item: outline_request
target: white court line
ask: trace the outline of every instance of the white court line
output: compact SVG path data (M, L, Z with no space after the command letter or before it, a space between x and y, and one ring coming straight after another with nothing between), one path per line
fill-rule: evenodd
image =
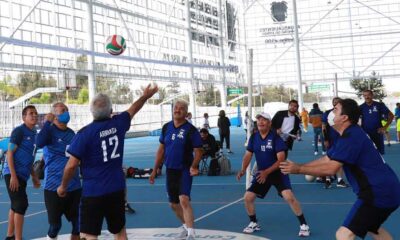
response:
M235 201L221 207L202 216L194 220L194 222L197 222L205 218L222 210L243 200L244 199L243 197Z
M304 202L304 201L300 203L303 205L333 205L331 206L338 205L352 205L355 203L353 202ZM201 204L205 205L226 204L228 205L232 203L227 202L215 201L202 201L204 202L196 201L191 201L192 204L200 205ZM169 204L169 202L167 201L129 201L130 204ZM270 202L257 202L257 205L286 205L288 204L284 201L274 202L268 201ZM33 202L29 202L29 204L46 204L42 201L35 201ZM10 204L10 202L2 201L0 204Z
M33 216L47 212L47 210L43 210L43 211L38 212L26 215L23 217L25 218ZM8 220L0 222L0 225L7 223L8 223Z

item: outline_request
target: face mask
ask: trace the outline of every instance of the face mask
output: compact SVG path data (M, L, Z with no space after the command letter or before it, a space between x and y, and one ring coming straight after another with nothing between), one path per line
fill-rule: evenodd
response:
M327 120L328 120L328 124L332 127L335 125L334 121L335 115L332 110L328 115Z
M57 116L57 118L60 123L67 124L70 120L70 116L68 111L65 112Z

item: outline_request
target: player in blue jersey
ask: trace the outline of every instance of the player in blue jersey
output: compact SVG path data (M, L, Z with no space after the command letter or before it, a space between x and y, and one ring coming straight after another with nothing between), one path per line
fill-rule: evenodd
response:
M381 226L385 221L398 207L400 203L400 182L393 170L389 167L373 144L371 140L363 130L357 124L360 113L358 104L353 99L341 100L334 108L334 128L338 131L340 135L333 147L329 149L327 155L319 159L303 164L299 164L289 161L282 162L280 165L281 170L285 175L290 173L297 174L322 175L324 176L331 175L337 171L342 166L348 180L358 198L342 225L336 232L336 238L340 240L353 240L356 236L363 238L369 233L375 239L384 240L388 240L392 239L391 235L384 229Z
M31 174L34 188L40 188L40 181L34 173L32 166L35 158L36 150L35 142L36 136L36 131L35 126L38 120L38 114L36 109L33 105L28 105L23 109L22 114L23 124L17 127L12 131L6 155L7 160L4 167L3 172L4 177L11 204L11 209L9 210L7 235L6 240L16 239L21 240L22 238L24 216L28 206L28 200L26 192L27 181Z
M149 85L143 91L142 96L129 107L126 111L112 117L112 106L110 98L104 94L98 94L92 101L90 105L90 110L93 116L94 121L86 126L77 133L67 151L71 155L65 168L61 185L57 189L58 195L62 197L66 196L67 191L70 180L74 177L79 164L82 177L82 194L80 206L80 234L81 238L92 239L97 239L97 236L101 234L103 219L105 218L108 226L108 230L114 235L115 239L127 239L125 224L125 191L126 185L124 173L122 167L124 143L126 132L130 129L132 117L142 108L146 101L158 91L158 87Z
M249 187L244 195L245 208L250 219L250 224L242 231L245 233L252 233L255 231L259 231L261 228L257 221L254 203L256 198L264 198L272 185L277 189L279 195L287 201L300 223L300 230L298 234L299 236L306 237L310 235L310 231L303 214L300 204L293 194L289 177L281 173L279 169L279 163L285 160L285 152L287 149L287 145L274 129L271 129L271 116L267 113L261 113L256 116L258 131L251 135L248 143L247 150L243 158L241 170L237 174L237 181L245 174L254 153L257 164L258 170L255 176L253 176L251 186Z
M364 130L369 136L381 154L385 154L384 145L384 135L386 130L390 125L394 118L393 114L386 106L383 102L373 101L373 92L370 90L363 91L363 95L365 102L360 105L361 117L361 126ZM386 115L387 117L387 121L384 127L382 124L382 121Z
M61 102L53 104L51 112L45 116L45 124L37 136L36 143L38 148L46 148L46 151L43 151L45 163L45 172L44 197L48 218L49 225L48 236L49 239L56 239L62 225L62 215L64 214L67 219L72 224L71 239L79 240L79 223L78 219L79 213L79 205L81 194L81 184L78 171L77 170L67 188L67 194L65 198L62 198L57 195L57 187L60 186L64 169L69 157L67 149L75 135L74 131L67 126L70 117L67 106Z
M154 168L149 180L151 184L154 184L154 180L157 174L157 170L163 162L166 167L166 184L167 192L171 208L175 213L177 217L183 224L181 233L178 238L190 240L194 239L195 234L194 229L194 223L193 210L190 201L190 196L193 178L198 172L198 165L201 159L202 153L202 142L200 134L194 126L185 119L188 111L188 103L179 99L174 105L173 112L173 121L166 123L163 127L162 133L159 139L160 143L156 156ZM195 154L193 155L193 150Z
M332 127L331 126L331 121L333 120L332 115L333 117L333 112L332 112L334 108L333 108L324 112L322 119L322 127L324 138L324 144L326 148L327 149L331 148L336 141L339 136L338 132ZM345 188L349 186L346 183L343 178L344 174L342 169L340 169L336 174L337 178L337 182L336 186L341 188ZM331 177L329 176L325 178L325 188L330 188L331 186ZM336 97L332 99L332 106L334 107L341 99L342 98Z

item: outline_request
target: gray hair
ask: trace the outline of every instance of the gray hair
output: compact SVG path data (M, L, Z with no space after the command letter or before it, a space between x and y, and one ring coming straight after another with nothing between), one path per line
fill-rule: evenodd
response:
M175 101L174 106L175 108L175 105L179 105L177 104L183 105L187 113L188 111L188 105L189 105L187 101L180 99L179 99Z
M68 107L62 102L57 102L53 104L51 108L51 113L56 114L55 109L56 108L59 106L61 106L65 107L68 112Z
M112 104L110 99L106 94L100 93L93 98L93 99L90 104L90 110L93 116L94 120L101 120L107 118L109 118L112 111Z

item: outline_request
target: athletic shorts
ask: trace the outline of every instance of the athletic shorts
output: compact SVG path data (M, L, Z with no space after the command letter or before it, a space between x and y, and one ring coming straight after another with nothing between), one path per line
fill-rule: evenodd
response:
M28 200L26 192L27 182L18 176L17 176L19 184L19 186L18 190L14 192L10 190L10 185L11 175L7 173L4 177L6 184L7 189L11 203L11 210L12 210L16 213L23 215L25 215L26 210L28 206Z
M72 222L71 221L75 219L78 219L79 215L79 206L81 195L81 188L67 193L66 197L59 197L56 191L44 190L44 194L45 204L47 211L49 224L61 224L61 218L63 214L64 214L68 221Z
M386 220L398 207L390 208L379 208L366 203L362 200L358 199L355 203L350 211L347 216L343 224L343 226L347 228L353 232L357 236L364 239L368 232L372 232L373 233L378 234L378 230L380 227Z
M396 124L396 128L399 133L400 131L400 119L397 119Z
M125 217L125 194L123 190L96 197L81 197L80 214L80 232L88 234L97 236L101 234L103 219L105 218L108 226L108 230L113 234L117 234L124 228L126 220Z
M384 146L384 135L377 132L375 133L367 133L370 138L373 142L378 150L382 155L385 153Z
M247 190L247 191L255 193L258 198L264 198L268 192L271 186L275 187L280 197L281 196L282 198L282 191L289 189L291 189L291 184L288 175L286 175L282 174L280 170L276 170L267 176L266 181L262 184L258 183L256 177L257 175L253 177L251 185Z
M171 169L167 168L166 173L166 191L167 189L168 198L170 203L179 203L179 196L181 195L185 195L189 197L190 200L190 196L193 178L190 174L190 170L188 169L179 170L175 169Z

